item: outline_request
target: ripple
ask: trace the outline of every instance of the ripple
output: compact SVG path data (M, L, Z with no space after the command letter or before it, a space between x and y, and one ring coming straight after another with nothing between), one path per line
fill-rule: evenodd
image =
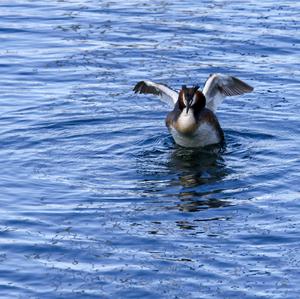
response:
M195 1L143 1L131 0L124 2L84 0L68 2L56 0L51 3L2 1L0 5L2 16L0 23L1 42L0 53L2 107L0 120L1 202L0 240L0 297L19 298L170 298L297 298L299 291L299 254L297 238L299 234L298 200L299 190L299 47L298 4L294 1L252 1L245 3L206 0L200 5ZM225 145L197 150L176 146L163 121L169 108L150 96L138 97L130 91L138 80L147 79L165 83L177 89L184 83L204 83L208 74L216 72L228 73L241 78L255 87L255 93L225 100L217 114L225 133Z

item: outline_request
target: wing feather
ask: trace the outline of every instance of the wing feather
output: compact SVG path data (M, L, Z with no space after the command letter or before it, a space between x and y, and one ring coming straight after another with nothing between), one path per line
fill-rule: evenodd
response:
M207 80L203 89L203 94L205 95L207 103L206 107L214 112L216 112L218 106L222 103L223 99L227 96L233 96L251 92L253 91L253 87L249 85L241 80L235 77L219 74L211 74Z
M134 93L147 94L151 94L159 96L162 101L167 103L170 105L174 106L178 99L178 93L166 85L159 83L155 83L151 81L145 80L137 83L133 89Z

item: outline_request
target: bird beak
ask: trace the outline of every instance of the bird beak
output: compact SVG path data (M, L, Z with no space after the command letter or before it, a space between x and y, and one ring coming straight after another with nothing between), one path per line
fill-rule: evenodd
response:
M186 114L188 114L190 107L190 106L192 102L192 100L188 100L187 103L186 110Z

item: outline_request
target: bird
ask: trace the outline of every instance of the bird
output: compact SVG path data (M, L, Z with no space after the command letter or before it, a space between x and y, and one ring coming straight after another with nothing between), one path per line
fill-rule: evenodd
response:
M176 144L182 147L191 148L205 147L210 145L221 144L224 140L224 133L215 113L218 107L222 102L226 96L234 96L252 92L254 90L252 86L233 76L217 73L210 74L202 89L197 85L190 87L183 85L178 92L166 85L161 83L156 83L148 80L140 81L134 86L133 91L140 94L152 94L158 96L162 101L167 103L174 108L168 113L165 120L166 125Z

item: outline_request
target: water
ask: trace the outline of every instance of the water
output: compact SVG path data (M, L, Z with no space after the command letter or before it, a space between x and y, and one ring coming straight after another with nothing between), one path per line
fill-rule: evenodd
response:
M299 3L294 1L249 1L243 4L239 1L134 1L78 0L62 1L12 1L2 0L0 4L0 83L1 97L0 138L1 186L0 249L0 298L203 298L298 298L300 290L300 255L299 150L300 74ZM208 150L186 150L175 145L163 123L168 108L153 97L134 95L131 89L140 79L151 79L178 88L183 84L203 83L209 74L216 72L232 74L254 86L255 93L225 100L217 115L225 132L226 146L219 152Z

